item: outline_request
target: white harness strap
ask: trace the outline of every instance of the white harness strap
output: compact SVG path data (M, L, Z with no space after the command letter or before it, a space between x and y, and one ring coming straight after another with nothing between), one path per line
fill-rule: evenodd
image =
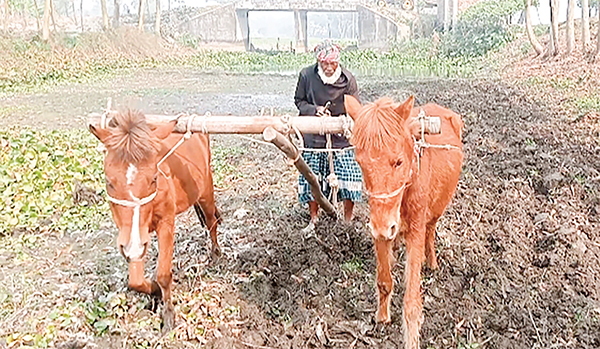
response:
M124 251L127 255L127 258L136 259L141 257L144 250L141 246L141 239L139 231L140 223L140 207L149 203L158 195L156 190L153 194L141 199L134 198L134 200L123 200L114 198L107 194L108 200L113 203L119 205L133 208L132 226L131 227L130 240Z
M390 193L372 194L367 191L369 198L373 199L377 199L381 200L388 199L395 197L401 193L406 187L410 185L409 183L404 183L401 187L397 189ZM411 171L411 176L412 174L412 169Z
M140 207L150 202L154 199L157 194L157 190L154 193L146 197L141 199L131 200L123 200L114 198L107 194L107 197L109 201L115 204L120 205L126 207L131 207L139 210Z

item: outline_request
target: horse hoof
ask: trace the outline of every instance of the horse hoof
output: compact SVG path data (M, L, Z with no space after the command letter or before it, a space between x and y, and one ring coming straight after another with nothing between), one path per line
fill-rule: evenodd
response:
M386 325L391 323L391 318L389 314L382 314L378 312L376 316L376 322L380 324Z
M167 333L171 331L174 328L175 320L173 307L166 307L163 311L162 313L163 327L162 329L163 333Z
M216 246L218 247L213 247L211 251L211 258L212 260L216 260L222 256L222 252L220 248L220 247Z

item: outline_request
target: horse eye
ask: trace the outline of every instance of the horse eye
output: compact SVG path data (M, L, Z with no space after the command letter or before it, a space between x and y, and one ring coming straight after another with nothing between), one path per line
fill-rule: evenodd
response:
M155 174L153 178L152 183L155 184L157 182L158 174Z
M396 168L401 166L403 162L402 159L399 159L394 162L392 164L393 167L397 167Z
M107 178L105 178L105 180L107 187L112 188L113 188L113 186L109 179Z

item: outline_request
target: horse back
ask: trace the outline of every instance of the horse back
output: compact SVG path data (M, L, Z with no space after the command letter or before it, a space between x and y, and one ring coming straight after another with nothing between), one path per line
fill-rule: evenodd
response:
M419 177L420 187L424 189L425 196L429 199L426 221L436 221L443 213L455 191L459 179L463 161L462 142L462 132L464 124L460 115L448 109L435 104L429 104L412 109L415 117L422 108L427 116L441 117L441 134L425 134L426 143L437 145L451 145L460 149L441 149L431 148L423 149L423 155L420 160L422 173Z
M209 136L206 134L194 133L190 138L186 140L180 145L166 162L169 165L172 176L177 178L177 181L173 181L176 191L177 211L181 212L202 198L212 201L214 193L213 181L210 163L211 158ZM183 135L174 133L163 140L163 144L167 149L171 149L181 140Z
M411 116L416 117L422 109L425 112L426 116L436 117L440 117L441 121L441 134L435 134L427 135L426 138L429 143L436 144L448 144L462 148L462 133L464 124L461 116L449 109L433 103L430 103L423 106L413 108L412 114Z

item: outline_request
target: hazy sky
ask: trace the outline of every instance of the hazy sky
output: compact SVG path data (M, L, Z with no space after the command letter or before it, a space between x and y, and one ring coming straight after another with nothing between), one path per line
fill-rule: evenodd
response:
M542 23L547 24L550 22L549 5L548 1L541 1L537 11L534 11L533 16L533 20L534 24ZM172 5L173 4L182 2L189 6L201 7L228 3L234 1L220 0L171 0ZM84 8L86 13L94 15L99 11L99 0L93 1L84 1ZM567 1L561 1L560 4L559 18L561 22L566 20L567 6ZM581 10L578 6L575 14L575 18L581 18ZM166 9L168 0L160 0L163 8ZM285 15L281 13L273 13L274 17L285 17ZM121 3L127 4L135 0L126 0Z

